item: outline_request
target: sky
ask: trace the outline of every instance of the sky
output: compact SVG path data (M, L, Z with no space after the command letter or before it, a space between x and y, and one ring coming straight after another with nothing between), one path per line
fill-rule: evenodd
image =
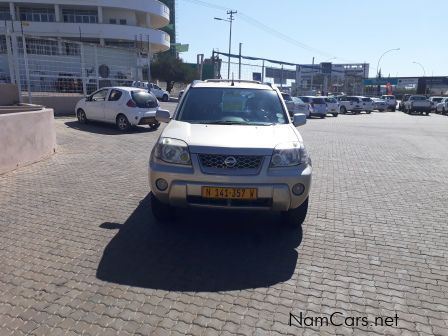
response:
M378 60L385 51L396 48L401 50L388 52L383 56L379 67L383 76L422 76L424 72L429 76L448 75L448 0L305 0L176 0L176 17L177 43L189 44L189 51L180 55L187 62L196 62L197 54L203 54L207 58L211 56L213 49L228 53L229 23L224 21L216 21L214 17L227 18L226 10L230 9L238 11L233 22L232 35L232 53L238 54L239 43L242 43L242 55L253 56L301 64L310 64L315 56L315 63L329 61L335 63L370 63L370 76L375 76Z

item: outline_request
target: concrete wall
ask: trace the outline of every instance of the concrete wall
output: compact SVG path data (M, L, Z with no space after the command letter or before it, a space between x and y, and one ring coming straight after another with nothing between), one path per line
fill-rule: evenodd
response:
M38 104L50 108L54 110L54 115L70 115L75 116L75 106L79 100L83 99L83 96L79 95L69 96L65 96L54 94L56 95L52 95L49 92L49 96L41 96L33 97L32 100L33 104Z
M8 114L0 114L0 174L10 171L22 166L37 162L53 154L56 149L56 139L54 125L53 109L43 109L39 111L27 112L20 112Z
M4 83L0 83L0 106L14 105L15 104L19 103L19 95L18 90L16 85Z

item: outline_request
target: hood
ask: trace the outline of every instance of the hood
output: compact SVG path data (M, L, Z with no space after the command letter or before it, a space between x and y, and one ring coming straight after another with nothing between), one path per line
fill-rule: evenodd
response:
M268 126L242 125L219 125L193 124L175 120L171 120L160 136L174 138L185 141L189 146L191 153L228 154L234 152L237 148L242 154L263 155L271 155L275 146L281 143L287 142L298 141L303 142L300 134L292 124L284 124Z

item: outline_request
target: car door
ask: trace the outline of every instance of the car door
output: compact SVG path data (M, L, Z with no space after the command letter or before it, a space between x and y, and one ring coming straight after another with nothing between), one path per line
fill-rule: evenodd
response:
M121 90L113 88L113 90L112 88L107 96L107 100L104 103L104 119L105 121L115 123L117 114L120 112L120 107L122 107L121 100L123 96L124 92Z
M158 98L162 98L164 93L162 89L158 86L154 84L153 87L153 91L154 89L153 94Z
M88 107L86 113L88 119L103 121L104 119L104 106L107 94L108 94L109 89L100 89L92 94L90 100L89 98Z

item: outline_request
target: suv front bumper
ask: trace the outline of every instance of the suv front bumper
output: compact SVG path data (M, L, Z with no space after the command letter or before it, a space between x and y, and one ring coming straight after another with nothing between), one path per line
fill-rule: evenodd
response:
M149 179L150 188L157 199L164 203L179 207L194 207L261 210L284 211L300 206L307 198L310 190L312 169L311 164L304 164L293 167L269 169L270 156L265 156L260 171L257 175L219 175L203 173L197 159L197 155L191 154L193 167L186 167L158 162L150 162ZM257 199L252 201L211 199L202 197L202 187L257 188ZM160 177L168 181L168 188L164 191L157 189L156 182ZM302 195L295 195L292 191L292 187L300 182L304 187Z

